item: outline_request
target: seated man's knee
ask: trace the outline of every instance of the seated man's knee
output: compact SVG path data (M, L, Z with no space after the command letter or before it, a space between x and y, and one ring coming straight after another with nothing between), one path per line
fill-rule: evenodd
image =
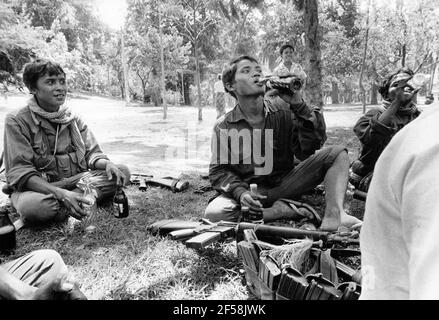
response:
M54 250L50 249L43 249L35 251L35 254L38 255L39 259L40 259L57 274L63 273L67 271L67 268L62 258L58 252Z
M15 198L17 200L12 202L16 210L20 215L23 220L25 224L35 224L44 223L55 220L60 220L62 215L62 220L68 216L60 213L60 206L57 199L52 195L47 195L34 192L25 192Z
M329 157L333 157L333 165L342 165L348 167L350 166L350 160L346 148L339 146L333 146L331 152L334 155ZM335 159L334 157L335 154Z
M221 196L218 197L208 204L203 217L213 222L217 222L222 220L225 221L230 221L234 222L238 221L240 213L239 206L235 200L227 198Z
M221 217L222 217L221 212L222 211L217 208L216 208L210 204L209 204L205 210L204 214L204 218L208 219L209 221L214 222L220 221L222 220Z
M44 249L40 250L37 250L31 253L30 256L29 262L34 265L33 270L35 272L33 276L29 279L32 283L32 285L38 287L46 284L50 282L63 275L67 275L68 269L65 263L59 253L54 250L50 249Z

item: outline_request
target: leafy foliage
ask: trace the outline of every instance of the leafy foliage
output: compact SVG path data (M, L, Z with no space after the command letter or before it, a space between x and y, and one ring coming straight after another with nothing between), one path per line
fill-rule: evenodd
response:
M159 94L158 78L161 74L158 33L158 11L160 7L162 20L166 86L167 90L186 93L185 102L190 103L189 87L196 84L197 69L202 87L209 88L215 76L233 56L246 54L258 57L269 72L280 62L279 49L282 44L289 43L295 47L295 60L303 66L308 65L305 46L305 31L302 19L306 2L299 0L164 0L128 0L128 14L124 28L125 44L130 75L129 87L132 97L142 100ZM0 4L0 49L4 58L3 78L15 79L19 76L24 64L34 58L41 57L56 59L68 70L71 89L75 89L120 96L124 87L121 53L121 31L111 30L100 21L95 12L94 1L80 0L3 0ZM439 8L439 0L420 0L409 2L390 0L385 3L371 0L369 39L364 76L365 89L372 92L378 83L392 70L404 65L417 71L429 74L435 70L439 53ZM323 92L338 94L347 101L359 93L357 86L364 43L366 13L364 0L320 0L318 5L321 40ZM210 94L204 91L203 96Z

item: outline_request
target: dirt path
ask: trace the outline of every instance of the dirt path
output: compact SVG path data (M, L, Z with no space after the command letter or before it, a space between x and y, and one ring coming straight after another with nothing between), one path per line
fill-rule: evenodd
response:
M162 119L163 115L161 107L143 107L136 105L126 108L123 101L93 96L79 96L69 98L68 102L72 109L80 114L91 128L104 150L114 162L127 164L133 172L141 172L161 176L169 175L177 176L182 172L191 171L206 175L210 154L210 142L211 130L215 121L216 114L214 108L204 108L203 113L203 122L197 122L197 109L193 107L169 107L167 120ZM362 114L360 107L326 107L325 117L329 135L336 128L351 128L355 122ZM5 114L25 104L27 96L11 96L6 100L0 97L0 132L3 132ZM0 145L3 149L3 139L1 139Z

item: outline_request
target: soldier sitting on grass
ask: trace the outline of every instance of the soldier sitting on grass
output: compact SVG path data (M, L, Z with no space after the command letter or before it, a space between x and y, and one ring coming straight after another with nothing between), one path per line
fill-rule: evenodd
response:
M343 207L348 178L349 159L346 149L340 145L321 149L326 139L324 119L319 108L309 106L303 101L300 92L291 93L281 92L269 99L264 99L265 85L259 82L262 76L262 70L257 60L248 56L241 56L230 63L223 73L222 79L226 91L238 100L235 108L217 120L212 137L212 157L209 169L209 177L213 187L220 193L208 206L205 211L205 217L212 221L226 220L238 221L242 207L248 207L251 211L262 214L264 222L281 219L303 220L301 219L319 220L307 206L291 201L312 190L324 180L326 191L326 204L325 213L320 225L321 230L337 230L340 225L350 227L362 221L347 214ZM253 183L258 185L259 193L250 192L250 187ZM294 156L302 161L295 167Z
M87 300L86 296L79 290L77 283L72 283L67 280L68 276L68 270L61 256L55 250L36 250L28 254L14 260L0 264L0 300Z
M407 68L403 68L390 75L379 89L379 91L384 100L382 106L370 110L358 120L354 127L354 131L362 145L362 149L359 159L352 163L350 175L350 181L355 187L361 191L367 192L371 181L375 164L377 160L394 135L409 123L416 119L421 113L415 102L417 90L407 83L414 75L413 71Z
M118 185L122 185L129 182L130 174L128 168L123 165L114 165L102 151L93 134L85 122L65 105L67 90L66 74L59 64L44 60L37 60L26 65L23 75L23 79L32 96L25 106L7 115L5 120L4 139L4 162L6 170L6 179L11 195L11 204L20 215L25 224L37 224L66 219L69 215L80 220L85 216L82 203L90 204L89 200L85 199L77 185L81 178L87 178L95 190L98 201L114 194Z

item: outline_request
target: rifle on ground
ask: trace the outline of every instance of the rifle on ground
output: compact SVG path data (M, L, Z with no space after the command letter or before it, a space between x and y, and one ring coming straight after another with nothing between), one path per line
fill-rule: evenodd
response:
M189 187L189 183L186 181L182 181L182 180L170 177L155 178L151 175L147 175L143 174L133 173L132 176L131 183L139 186L139 190L144 191L146 190L148 185L168 188L169 189L174 192L180 192L185 190Z
M184 241L187 247L198 249L203 249L212 243L234 237L239 241L244 231L250 229L254 231L257 237L261 239L265 238L290 239L300 239L309 238L315 241L320 247L329 248L336 244L344 246L355 245L359 244L358 231L338 233L312 230L307 230L289 227L275 226L245 222L238 223L222 221L214 223L202 218L201 222L174 220L163 220L155 223L148 227L148 231L154 234L167 235L172 239Z

